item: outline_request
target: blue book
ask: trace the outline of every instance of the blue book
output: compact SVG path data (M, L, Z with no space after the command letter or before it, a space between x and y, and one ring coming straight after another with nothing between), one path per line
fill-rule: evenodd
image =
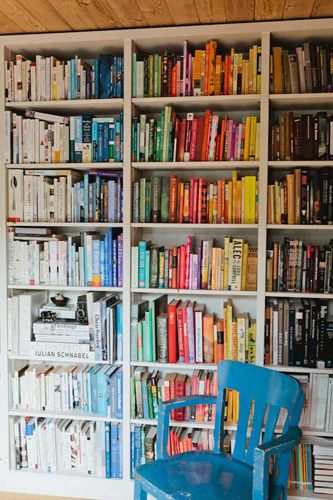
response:
M88 405L88 412L92 412L93 402L93 391L92 386L93 374L95 370L95 368L93 367L91 367L88 372L87 377L87 385Z
M149 288L150 284L150 250L148 249L146 250L145 265L145 288Z
M94 81L93 98L99 99L99 82L100 66L100 62L99 58L95 58L94 61L93 65L94 75Z
M123 440L123 432L122 425L118 425L118 447L119 451L118 458L119 456L118 473L118 478L122 478L123 476L123 444L122 446Z
M92 242L92 286L101 286L101 263L100 244L100 240L98 239L93 239Z
M115 222L115 198L116 192L115 185L115 181L109 179L108 184L108 222Z
M116 84L116 94L115 94L117 98L121 98L123 95L123 58L119 57L117 59L116 65L117 69Z
M139 255L138 258L138 280L139 288L144 288L145 286L145 275L146 257L146 253L147 243L144 241L139 241L138 250Z
M123 418L123 414L122 407L123 407L122 402L122 394L123 378L123 374L121 370L117 370L115 377L116 379L116 388L117 386L116 393L117 398L116 401L116 407L115 418L121 419Z
M98 366L94 367L90 374L90 383L91 403L91 410L92 412L97 414L98 412L98 404L97 383L97 375L100 368Z
M114 160L117 162L120 162L121 160L121 125L120 121L117 120L115 123L115 156Z
M134 429L134 468L140 467L141 463L141 426L135 426Z
M105 469L106 479L110 479L111 477L111 449L110 428L110 424L107 422L104 423L105 427Z
M121 302L117 304L116 309L116 334L117 354L117 360L122 362L123 358L123 305Z
M119 451L118 430L118 425L116 424L111 423L111 477L114 478L118 478L119 474Z
M70 86L70 99L76 99L76 61L75 59L71 59L70 64L71 71Z
M135 434L133 429L132 428L130 435L130 473L131 479L134 479L135 458Z
M102 162L103 160L103 123L99 122L97 122L97 127L98 132L97 139L97 162Z
M74 147L74 162L79 163L83 162L82 161L83 136L82 116L75 116L74 119L74 142L75 140Z
M111 91L111 56L107 54L100 55L99 88L99 99L106 99L110 97Z
M121 111L120 114L120 122L119 120L120 126L119 124L120 132L120 156L119 161L122 161L123 159L123 143L124 139L123 118L123 111Z
M103 242L104 244L104 266L105 282L105 286L109 286L109 280L108 261L108 241L109 237L107 234L104 238Z
M105 245L104 240L100 240L100 258L101 266L100 264L101 272L101 285L103 286L107 286L106 282L105 263L105 255L104 251L105 249Z
M103 134L102 139L102 161L104 162L108 162L109 160L109 123L107 122L103 122L105 123L102 123Z
M115 238L112 242L112 252L113 256L112 265L112 273L113 271L112 282L113 282L112 286L117 287L118 285L118 281L117 270L118 272L117 265L117 258L118 260L117 251L117 241Z
M113 247L112 243L113 237L113 229L109 227L108 234L108 267L109 279L108 279L110 287L114 286L113 283L113 273L112 269L113 259Z
M93 120L92 123L92 162L97 162L98 160L98 122L95 120Z
M84 247L80 246L79 249L79 272L80 278L79 282L80 286L84 286L86 285L85 278L85 256Z

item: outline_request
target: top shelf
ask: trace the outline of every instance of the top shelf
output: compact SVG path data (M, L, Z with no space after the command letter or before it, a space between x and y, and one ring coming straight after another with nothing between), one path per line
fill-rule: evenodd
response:
M30 109L41 111L56 112L54 113L65 112L75 113L77 114L85 112L93 113L102 112L118 112L123 110L123 99L115 99L105 99L63 100L41 101L10 102L5 102L6 109L16 111L22 111Z

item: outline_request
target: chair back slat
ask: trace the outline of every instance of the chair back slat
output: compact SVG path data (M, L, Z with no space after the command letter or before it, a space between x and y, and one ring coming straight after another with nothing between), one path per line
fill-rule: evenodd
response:
M214 439L215 443L214 451L219 452L223 440L224 396L226 389L231 389L239 393L239 414L234 451L233 452L234 457L253 466L253 450L260 443L261 433L264 422L265 412L267 416L265 441L272 438L277 424L280 409L284 408L288 413L288 417L284 426L282 433L286 432L290 426L298 423L302 406L303 394L300 385L297 380L282 373L260 367L239 362L226 360L221 362L218 367L218 392ZM254 411L251 429L249 429L249 416L252 400L254 405ZM246 447L248 437L250 438Z

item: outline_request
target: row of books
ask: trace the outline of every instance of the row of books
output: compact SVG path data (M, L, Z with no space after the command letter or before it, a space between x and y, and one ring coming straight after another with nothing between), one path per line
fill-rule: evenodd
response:
M268 224L333 224L333 177L331 173L328 169L321 169L316 172L301 168L297 168L286 174L282 180L276 180L268 186L268 197L267 220Z
M52 419L25 417L17 417L12 421L14 454L16 461L16 469L24 469L49 473L74 473L106 479L115 478L122 478L123 459L122 440L122 426L114 423Z
M302 443L295 447L292 453L292 457L289 466L288 488L291 489L307 491L313 491L313 461L312 450L313 446L309 443Z
M300 422L301 427L320 430L324 430L328 432L332 432L333 426L332 420L333 412L333 376L323 373L312 373L308 374L294 375L294 376L301 384L305 397L305 401Z
M62 116L30 110L26 110L24 116L5 110L5 163L9 164L34 163L60 163L121 162L123 157L123 113L121 112L119 118L109 117L93 117L92 115Z
M169 177L153 177L149 179L143 177L133 183L133 209L132 216L133 222L149 222L156 223L160 222L181 223L206 223L217 224L238 223L253 224L257 222L257 203L258 199L257 192L258 188L256 176L243 176L238 180L237 172L233 172L231 180L223 178L211 183L201 178L191 178L187 180L181 180L176 174Z
M36 55L33 61L20 54L16 54L14 60L5 62L5 94L7 102L43 101L60 100L121 98L123 94L123 58L107 54L103 54L90 60L85 60L77 55L68 60L60 60L53 56Z
M123 222L123 196L122 173L110 170L92 170L83 174L77 171L67 169L63 170L44 170L38 169L28 170L14 169L8 171L8 222L17 222Z
M9 253L8 274L9 283L24 285L83 286L98 286L122 287L123 281L123 234L118 230L109 228L106 235L84 232L77 236L54 234L47 236L38 228L31 228L34 233L29 236L19 235L16 230L8 232L8 249Z
M205 372L202 370L195 370L191 376L183 374L171 373L167 373L163 374L157 370L151 373L144 368L135 368L131 381L132 401L131 412L132 418L156 419L158 415L158 407L161 402L181 397L192 395L217 395L217 371ZM206 404L172 410L170 416L172 420L179 421L193 421L198 422L215 421L216 405L210 405Z
M45 361L51 358L61 361L70 361L74 363L80 361L108 361L112 364L116 361L122 361L123 349L123 308L119 294L114 293L108 294L97 292L88 292L84 295L80 295L74 300L70 299L65 306L56 306L48 298L47 291L33 291L8 297L8 323L11 333L8 349L12 353L39 359ZM44 320L51 315L56 316L50 321Z
M288 112L276 116L271 126L271 136L270 140L271 150L271 159L275 161L280 160L330 160L333 156L333 123L331 115L324 112L320 112L316 114L303 114L295 116L293 112Z
M283 242L273 241L270 248L267 252L266 267L267 271L266 276L266 291L308 292L331 293L333 290L333 240L330 240L328 244L323 246L307 244L301 240L285 238Z
M178 116L171 106L166 106L158 118L149 117L144 113L132 120L132 161L207 161L226 160L230 161L241 160L259 160L260 152L260 124L254 115L244 116L240 122L230 118L221 116L207 109L204 114L196 115L192 112L188 113L184 116Z
M185 244L168 249L163 246L152 245L150 241L140 241L137 246L132 247L132 268L131 279L133 288L160 288L224 290L239 291L243 290L252 291L256 290L257 282L257 247L251 246L243 239L224 237L224 248L215 246L214 239L198 241L196 252L194 237L188 236Z
M179 427L170 427L168 441L168 452L170 456L188 451L205 450L213 450L213 429L195 429L195 424L194 427L187 428ZM156 426L148 425L135 425L131 431L131 469L133 474L134 469L146 463L148 463L156 459L156 447L157 431Z
M270 91L277 94L286 93L332 92L333 88L333 53L332 48L328 45L318 45L313 43L306 42L295 48L289 48L278 46L273 46L270 64Z
M72 411L91 412L103 416L120 419L122 418L122 371L119 367L106 365L87 366L83 365L74 365L66 366L46 364L30 364L22 361L14 370L12 378L12 404L14 409L41 411Z
M319 366L333 367L333 342L332 338L333 324L333 318L328 315L328 301L307 299L298 300L274 299L267 302L265 312L265 364L315 367Z
M220 319L213 313L206 312L205 305L196 302L174 299L168 303L166 295L152 301L142 300L135 301L131 307L131 361L157 361L161 363L217 363L225 359L232 359L255 364L256 356L256 321L249 317L248 313L235 313L232 301L230 299L223 304L224 319Z
M227 53L217 54L218 46L216 41L210 40L205 43L205 48L192 50L188 47L188 42L184 41L182 54L163 52L163 54L155 53L147 55L140 61L137 53L133 53L132 97L150 97L219 95L255 94L261 92L261 47L255 44L248 50L236 53L233 47Z

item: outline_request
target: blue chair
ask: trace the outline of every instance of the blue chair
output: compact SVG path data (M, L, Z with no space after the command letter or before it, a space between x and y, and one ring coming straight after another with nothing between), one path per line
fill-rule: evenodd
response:
M193 500L242 499L240 500L287 499L286 486L292 449L301 441L302 432L297 425L299 421L304 399L304 395L298 381L284 374L268 369L235 361L222 361L218 366L218 396L192 396L164 402L160 405L157 434L157 460L138 467L135 471L135 500L147 500L147 492L157 499ZM170 411L174 409L199 404L216 404L216 416L214 432L214 451L193 451L174 456L168 458L167 449ZM229 388L239 392L239 415L233 455L223 453L225 390ZM273 436L281 408L287 410L287 417L280 436L273 440ZM252 425L248 426L250 410L254 403Z

